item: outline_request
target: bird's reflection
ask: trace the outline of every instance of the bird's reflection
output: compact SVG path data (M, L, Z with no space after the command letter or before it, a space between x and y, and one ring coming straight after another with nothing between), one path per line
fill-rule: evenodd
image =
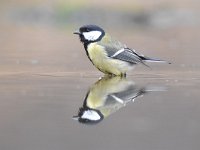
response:
M80 108L77 116L73 116L73 119L77 120L81 123L88 124L96 124L102 121L102 120L126 105L127 103L132 102L138 97L143 95L150 91L156 91L161 89L159 88L152 87L152 90L151 89L151 87L145 88L147 87L139 87L132 81L130 81L125 78L120 77L116 76L117 77L105 77L99 80L94 84L91 87L87 93L83 103L83 106Z

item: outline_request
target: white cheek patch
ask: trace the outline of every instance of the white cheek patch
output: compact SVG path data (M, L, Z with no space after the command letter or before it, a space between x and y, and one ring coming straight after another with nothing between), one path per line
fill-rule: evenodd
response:
M83 32L83 35L85 38L86 39L89 41L94 41L98 39L101 35L101 32L99 31L91 31L89 32Z
M100 115L96 112L92 110L88 110L84 112L81 118L86 119L87 119L91 120L96 121L100 119Z

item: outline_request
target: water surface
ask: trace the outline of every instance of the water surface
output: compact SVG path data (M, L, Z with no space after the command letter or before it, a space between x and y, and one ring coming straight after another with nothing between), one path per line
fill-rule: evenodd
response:
M134 102L130 102L116 111L104 118L101 122L92 125L84 124L72 119L73 115L77 115L79 109L83 104L84 99L89 89L97 82L99 75L84 76L74 75L75 76L57 74L56 76L39 75L21 74L1 75L0 87L1 91L0 96L1 98L0 113L1 122L0 127L1 133L0 137L1 149L13 149L17 150L28 149L53 149L113 149L117 150L124 149L135 149L139 150L146 149L174 149L178 150L195 149L199 148L200 129L199 108L199 84L200 80L197 77L198 73L194 74L184 74L190 78L181 77L181 73L167 75L157 74L150 74L146 75L141 73L132 76L128 76L126 80L138 87L159 87L159 90L154 90L136 98ZM119 86L118 81L111 84Z

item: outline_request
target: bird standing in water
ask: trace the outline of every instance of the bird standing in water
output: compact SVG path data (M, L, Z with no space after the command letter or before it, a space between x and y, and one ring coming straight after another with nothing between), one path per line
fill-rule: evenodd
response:
M86 53L88 57L95 67L99 69L102 72L109 75L122 76L126 76L126 72L133 69L136 64L142 64L146 66L145 62L167 62L162 60L150 58L139 54L135 52L135 50L129 48L120 42L111 38L111 36L106 33L103 29L98 26L94 25L87 25L80 27L80 29L73 33L79 35L80 39L80 40L83 44L86 51Z

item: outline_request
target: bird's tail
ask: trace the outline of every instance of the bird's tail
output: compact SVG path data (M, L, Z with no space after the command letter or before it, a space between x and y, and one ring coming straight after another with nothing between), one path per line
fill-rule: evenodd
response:
M163 60L152 58L144 56L140 56L143 61L146 62L156 62L165 63L172 64L170 62Z

